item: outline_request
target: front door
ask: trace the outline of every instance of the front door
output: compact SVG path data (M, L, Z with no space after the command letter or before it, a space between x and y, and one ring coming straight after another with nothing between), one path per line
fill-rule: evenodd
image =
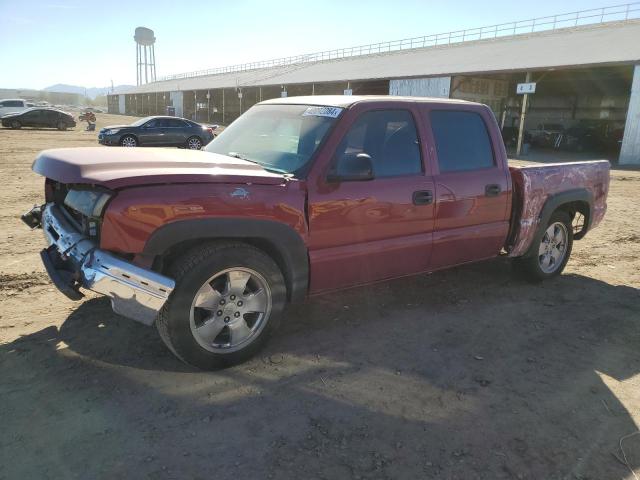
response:
M42 127L44 120L44 110L30 110L32 111L25 112L19 119L23 126L34 127Z
M425 123L430 125L430 142L434 147L435 164L434 175L436 195L435 229L434 233L431 269L436 269L497 256L504 245L509 229L510 177L503 149L494 149L492 145L500 145L501 139L491 137L487 124L496 121L486 107L473 107L468 110L462 110L459 104L449 108L444 106L424 106Z
M432 237L434 209L434 185L430 175L426 173L413 109L404 107L395 109L369 110L364 107L350 109L343 121L350 126L337 145L328 169L314 184L309 184L309 251L311 267L310 289L312 293L420 272L428 269ZM370 159L374 179L363 181L350 179L350 165L360 155Z
M142 126L137 134L140 144L144 146L159 146L166 143L166 138L165 129L162 122L164 121L161 117L156 119L151 119Z

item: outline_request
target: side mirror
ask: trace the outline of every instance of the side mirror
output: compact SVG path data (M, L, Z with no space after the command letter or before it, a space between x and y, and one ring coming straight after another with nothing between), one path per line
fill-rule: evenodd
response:
M330 173L326 179L330 182L353 181L367 181L375 179L373 168L372 158L367 153L359 153L357 154L344 154L338 161L335 170Z

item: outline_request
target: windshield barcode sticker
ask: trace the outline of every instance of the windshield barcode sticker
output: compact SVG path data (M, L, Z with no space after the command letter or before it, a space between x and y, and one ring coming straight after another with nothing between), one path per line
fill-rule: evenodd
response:
M323 117L336 118L339 116L343 109L337 107L319 106L314 107L308 107L303 114L303 116L318 116Z

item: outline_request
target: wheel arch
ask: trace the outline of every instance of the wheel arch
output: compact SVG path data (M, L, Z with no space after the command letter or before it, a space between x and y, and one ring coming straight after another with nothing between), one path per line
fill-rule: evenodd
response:
M301 236L287 224L269 220L223 218L221 219L197 219L176 221L163 226L154 231L145 244L143 255L154 257L154 268L163 269L172 259L200 243L214 240L237 241L252 245L270 255L280 268L285 278L288 299L292 302L298 302L306 297L309 281L309 260L306 246Z
M549 196L540 212L538 225L539 226L529 248L529 250L525 256L532 254L540 242L544 234L545 228L553 214L557 211L563 211L568 213L573 221L576 213L581 213L584 217L584 224L581 230L574 233L574 239L579 240L585 236L591 225L593 201L593 196L590 191L584 188L580 188L557 193Z

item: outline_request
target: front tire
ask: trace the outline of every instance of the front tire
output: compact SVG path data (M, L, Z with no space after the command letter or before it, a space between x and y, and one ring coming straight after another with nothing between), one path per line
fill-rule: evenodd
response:
M58 130L61 131L65 131L67 128L67 126L65 122L58 122L57 127Z
M20 129L22 126L20 122L16 120L12 120L14 121L11 121L10 126L11 129Z
M286 289L283 275L274 260L262 251L245 243L206 243L189 251L172 262L168 273L176 282L176 286L169 299L158 315L156 325L161 337L169 349L180 359L186 363L205 370L210 370L243 362L255 354L264 344L277 327L286 301Z
M137 139L134 136L130 135L125 135L120 141L120 145L123 147L129 147L129 148L133 147L137 147L138 145Z
M514 260L514 266L517 272L529 281L538 282L560 275L568 261L572 250L573 236L572 220L568 212L558 211L552 215L538 244L532 247L532 251L528 255Z

